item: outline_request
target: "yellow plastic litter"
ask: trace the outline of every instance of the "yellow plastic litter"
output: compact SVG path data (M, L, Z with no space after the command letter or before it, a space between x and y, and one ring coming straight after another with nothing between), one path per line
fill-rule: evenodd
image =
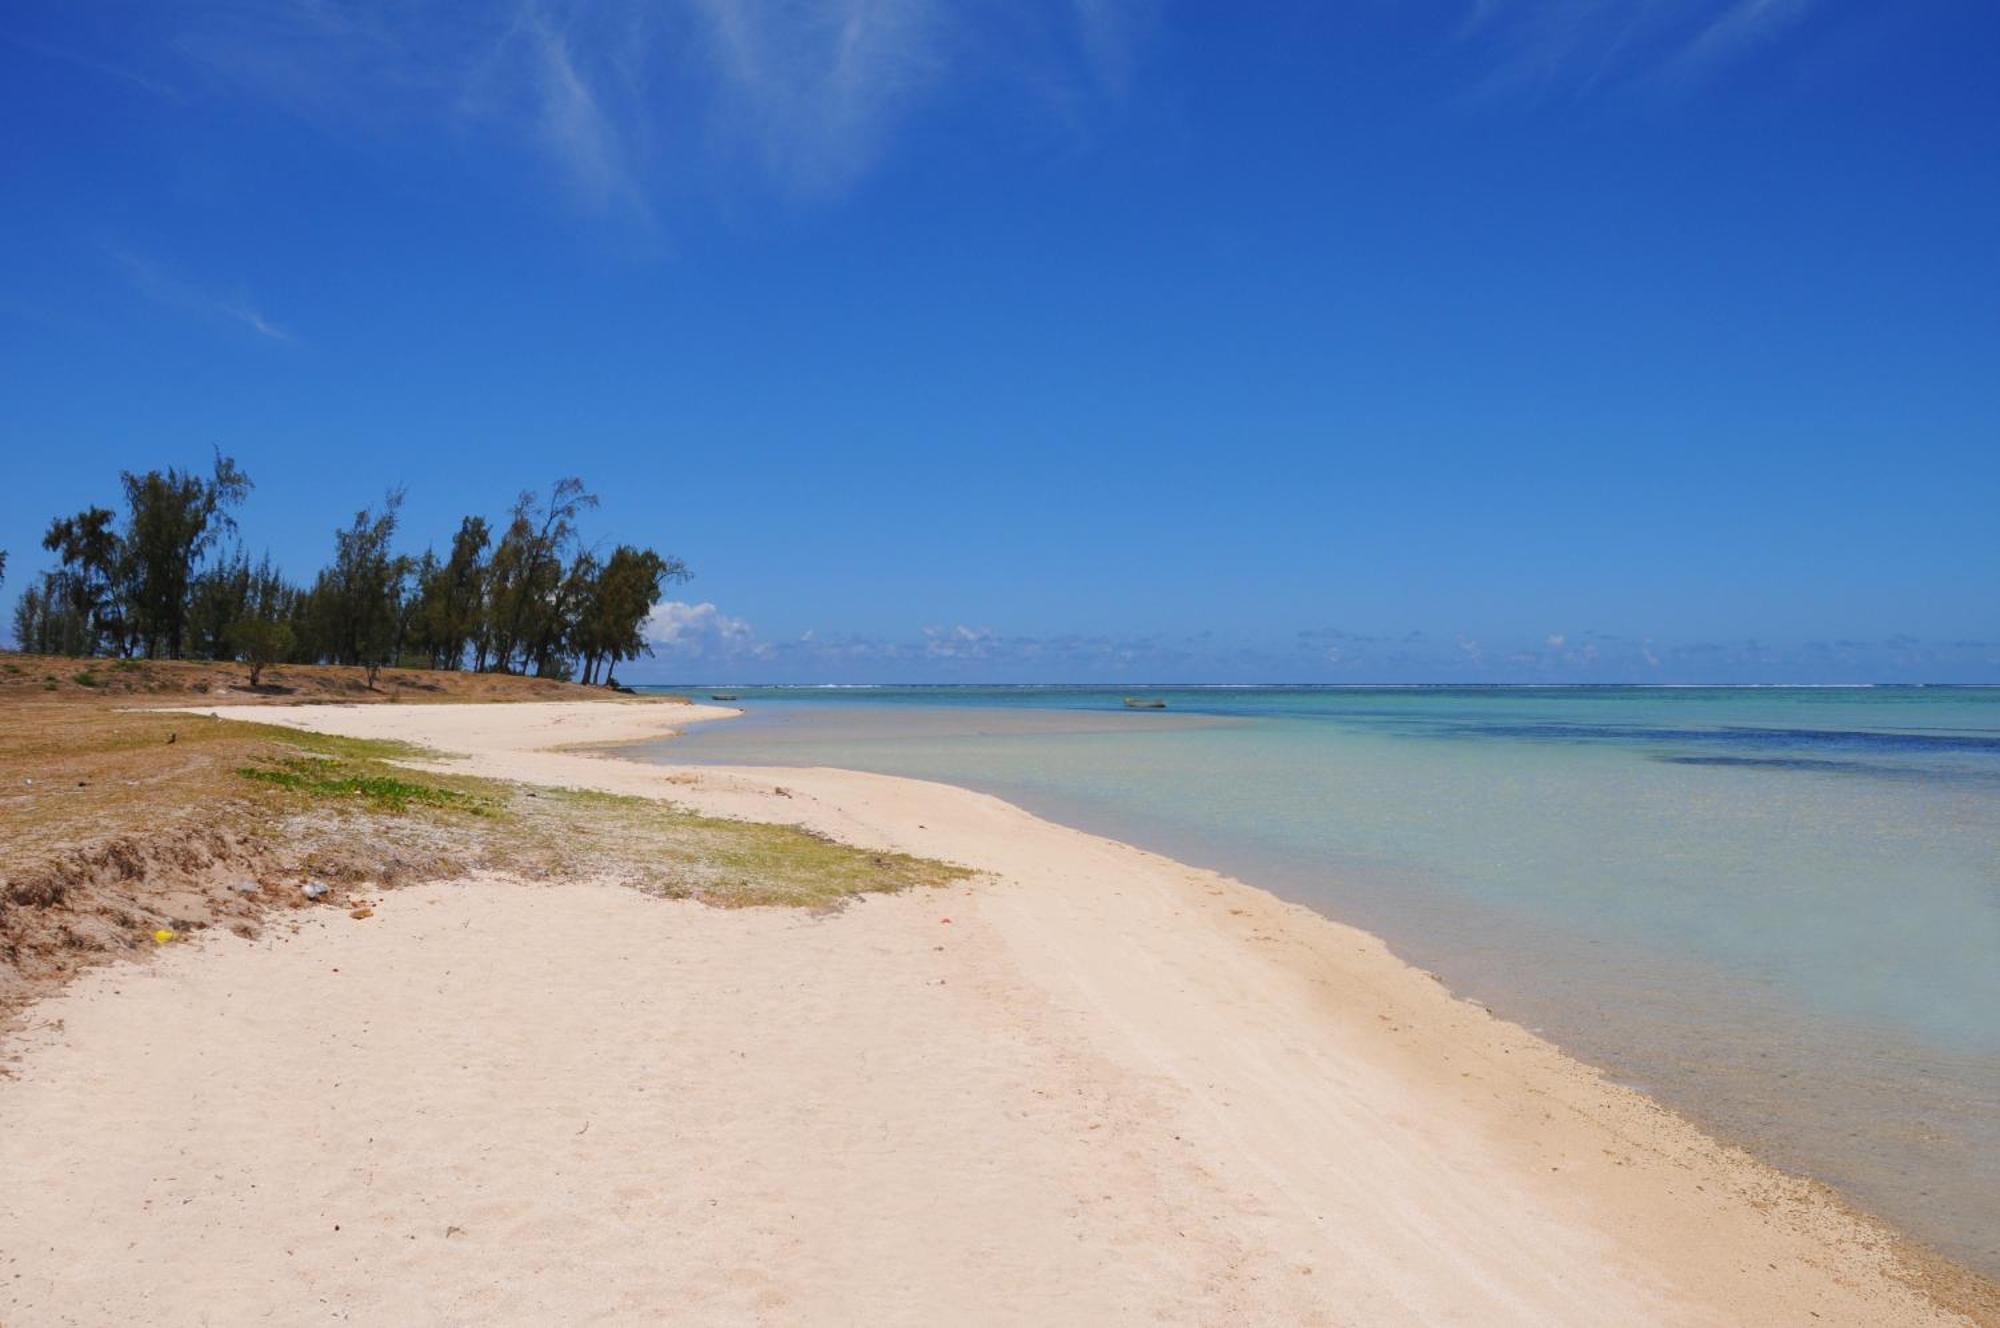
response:
M177 939L177 933L170 929L163 928L156 930L153 934L153 938L157 944L165 945Z

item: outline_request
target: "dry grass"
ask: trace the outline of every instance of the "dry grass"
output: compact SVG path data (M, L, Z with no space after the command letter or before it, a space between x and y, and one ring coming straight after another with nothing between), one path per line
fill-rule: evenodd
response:
M853 895L944 883L970 875L965 869L904 855L865 852L796 828L705 818L649 799L525 787L455 775L413 771L392 761L426 754L413 747L127 707L186 700L207 665L111 665L67 660L68 673L46 671L47 661L0 656L0 680L32 679L33 687L0 683L0 1017L91 964L150 951L160 930L178 935L220 925L252 935L272 908L304 906L307 881L329 885L324 903L345 905L356 892L492 869L545 880L608 876L654 894L732 906L836 907ZM601 697L605 692L518 679L483 678L476 691L457 678L455 700L549 699L549 686ZM341 670L290 683L341 700ZM65 693L49 695L39 681L49 675Z
M722 907L770 906L833 907L856 895L947 883L970 875L969 870L905 854L863 851L797 826L757 823L702 816L656 799L522 785L452 774L414 771L392 762L424 754L400 745L279 730L271 733L279 751L237 771L239 777L281 791L276 801L287 816L286 838L313 847L324 862L327 839L365 840L410 859L445 857L476 869L508 872L537 879L612 878L659 896L695 899ZM353 878L352 869L332 873Z
M969 869L911 855L856 849L797 826L744 822L698 815L653 799L575 790L517 789L504 828L490 838L508 868L554 877L608 876L651 893L731 907L771 905L830 909L859 894L896 892L913 887L947 884L973 875Z
M372 691L361 668L348 666L292 665L268 667L258 688L250 687L248 666L230 662L91 659L0 653L0 704L21 701L89 701L107 698L136 702L225 703L230 704L393 703L398 700L442 703L517 700L591 700L611 697L609 689L554 680L456 671L384 669Z

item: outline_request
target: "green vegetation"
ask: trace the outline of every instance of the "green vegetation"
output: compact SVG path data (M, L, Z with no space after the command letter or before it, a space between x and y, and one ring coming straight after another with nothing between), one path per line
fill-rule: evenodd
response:
M445 776L418 778L408 769L390 764L394 758L414 758L434 755L409 744L304 733L260 724L251 730L284 744L280 753L235 770L240 777L312 799L351 801L370 810L402 813L416 807L464 812L477 816L491 816L505 800L505 788L483 781Z
M445 808L463 808L477 813L482 809L475 799L458 791L390 776L332 772L312 760L295 760L273 767L239 767L237 774L314 797L358 797L372 809L399 812L407 811L411 805Z
M361 738L303 731L283 726L230 721L249 732L322 758L362 762L387 762L397 760L437 759L441 754L431 749L397 740Z
M283 621L265 618L248 618L232 623L225 634L234 653L248 665L250 687L260 686L263 670L272 664L281 661L292 648L294 638L290 625Z
M746 822L700 815L658 800L577 790L538 790L517 797L511 809L513 831L502 839L510 856L543 874L608 876L654 894L697 899L718 906L836 907L855 896L950 884L974 876L970 868L905 854L869 851L842 844L800 826Z
M244 661L257 687L265 668L278 663L328 663L361 666L372 690L383 667L492 671L614 685L617 664L650 653L643 624L668 584L689 576L684 562L650 549L622 544L603 555L583 543L578 519L598 503L579 478L560 478L545 495L523 492L498 531L479 515L464 517L445 561L428 549L419 558L395 552L403 493L395 491L335 532L333 560L306 585L291 583L265 558L253 564L241 545L222 547L253 485L231 458L217 454L209 475L175 469L123 474L124 513L96 505L51 521L42 544L58 561L22 592L12 618L18 648L38 654Z
M93 672L86 670L74 675L74 680L78 685L89 688L95 688L100 681Z
M860 894L951 885L973 874L953 864L845 846L801 828L704 817L663 801L508 784L410 764L438 764L441 755L404 743L325 736L180 712L134 710L112 702L100 690L67 689L69 698L0 705L0 787L9 791L0 843L0 980L0 1001L49 989L83 967L150 949L154 929L253 928L260 914L304 902L296 887L310 881L332 886L332 903L399 886L497 873L531 881L613 883L655 895L726 907L767 906L838 909ZM184 666L141 664L134 678ZM231 887L247 879L261 887L247 896Z
M856 895L946 884L972 876L969 869L905 854L859 850L797 826L754 823L702 816L657 800L574 790L531 788L460 776L414 772L391 761L421 754L400 744L283 732L290 750L237 769L238 776L285 798L296 813L330 811L343 816L428 814L421 826L371 820L368 838L375 852L444 856L454 863L548 879L607 878L665 897L690 898L722 906L835 907Z

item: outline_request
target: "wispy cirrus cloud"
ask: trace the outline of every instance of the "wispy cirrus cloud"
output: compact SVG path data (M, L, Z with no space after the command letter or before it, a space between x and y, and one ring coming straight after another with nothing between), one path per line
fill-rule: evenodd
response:
M951 58L957 19L948 7L925 0L875 0L804 6L779 0L695 0L703 20L717 102L715 125L753 150L770 177L799 192L821 193L844 186L877 158L892 127L943 76Z
M524 12L520 28L529 50L534 88L534 132L542 148L562 163L572 181L595 207L605 208L624 198L642 201L627 140L606 107L568 32L555 25L538 7Z
M162 305L204 318L236 324L263 338L283 343L296 341L291 332L268 319L245 293L214 290L195 283L148 259L127 251L113 249L109 254L135 290Z
M745 169L763 185L802 199L833 196L850 187L883 158L899 131L935 100L1013 69L1020 90L1064 83L1109 99L1123 93L1152 0L521 0L463 10L401 0L171 0L175 48L223 87L275 102L323 124L367 128L424 120L513 142L534 154L588 211L645 211L658 194L722 182Z
M1455 35L1459 46L1478 52L1490 67L1477 86L1486 96L1526 87L1583 94L1621 86L1653 85L1707 76L1758 48L1786 36L1815 10L1819 0L1471 0Z
M124 65L63 46L13 34L0 33L0 40L38 57L70 66L170 101L182 100L178 89L160 79Z
M1700 72L1738 57L1755 47L1776 38L1807 16L1815 0L1736 0L1712 16L1708 24L1692 39L1685 44L1675 59L1676 66L1683 71Z
M52 46L44 53L153 88L253 98L345 135L400 134L419 124L463 140L505 144L530 171L530 192L557 192L586 213L651 218L661 201L686 195L733 194L746 185L803 201L838 197L883 164L909 129L977 95L1027 108L1065 137L1116 111L1138 80L1153 34L1165 26L1160 0L501 0L473 7L419 0L130 0L132 28L158 40L121 42L114 62L89 49ZM1701 78L1796 30L1825 3L1821 0L1451 0L1429 10L1430 36L1415 40L1399 26L1389 58L1439 55L1456 89L1478 97L1530 90L1574 93Z

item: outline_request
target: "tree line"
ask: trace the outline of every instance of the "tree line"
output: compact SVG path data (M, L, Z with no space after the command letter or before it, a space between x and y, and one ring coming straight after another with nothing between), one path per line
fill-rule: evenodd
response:
M281 662L359 665L371 686L383 666L506 672L613 685L616 665L651 653L643 625L668 584L690 575L681 559L624 543L605 551L584 543L577 522L598 500L577 477L559 479L545 494L524 491L502 523L465 516L442 557L434 545L416 557L395 552L403 495L398 489L333 533L332 560L305 583L290 582L265 556L253 564L237 536L236 516L253 485L234 460L218 453L208 473L170 469L122 474L122 512L96 505L51 521L41 544L58 562L22 591L12 619L17 648L31 653L244 661L256 686L264 667Z

